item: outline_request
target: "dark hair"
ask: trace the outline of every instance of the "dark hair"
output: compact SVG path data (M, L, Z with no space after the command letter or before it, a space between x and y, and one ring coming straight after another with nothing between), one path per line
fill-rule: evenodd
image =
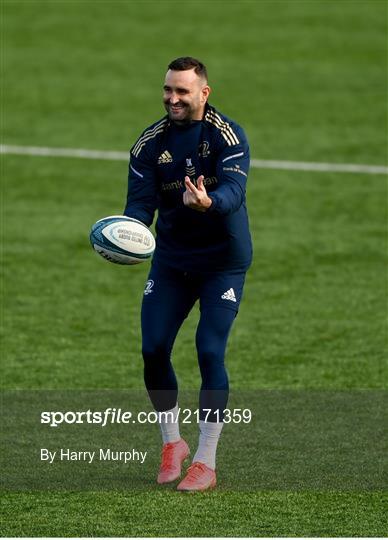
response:
M193 69L198 76L202 77L208 81L206 66L199 60L192 57L179 57L171 62L168 66L168 70L169 69L176 71L184 71L188 70Z

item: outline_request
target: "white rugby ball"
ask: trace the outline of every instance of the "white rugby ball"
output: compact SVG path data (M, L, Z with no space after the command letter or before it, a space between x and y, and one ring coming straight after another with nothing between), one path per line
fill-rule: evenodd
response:
M98 254L109 261L117 264L130 265L137 264L151 258L155 248L155 240L153 235L146 225L136 219L125 216L109 216L96 222L91 229L90 238L91 245Z

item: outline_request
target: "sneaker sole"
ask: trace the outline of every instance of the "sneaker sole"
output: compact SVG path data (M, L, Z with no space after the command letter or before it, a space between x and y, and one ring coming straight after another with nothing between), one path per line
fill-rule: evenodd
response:
M190 493L201 492L208 490L213 489L216 487L216 479L214 479L209 486L202 488L196 488L192 489L188 488L177 488L178 491Z

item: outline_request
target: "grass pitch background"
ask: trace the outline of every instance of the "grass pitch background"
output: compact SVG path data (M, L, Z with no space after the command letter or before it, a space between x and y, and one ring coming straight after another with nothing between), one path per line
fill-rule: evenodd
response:
M232 2L2 2L2 140L5 144L121 150L128 150L143 128L163 115L160 94L166 66L171 59L186 54L200 57L208 65L212 92L211 103L244 126L250 140L252 158L385 164L387 135L386 113L387 5L384 1L311 1ZM255 251L254 263L248 274L245 295L228 348L228 368L233 388L314 389L381 389L386 387L386 218L386 182L384 176L259 170L253 168L249 177L248 200ZM3 309L3 388L142 388L139 315L142 291L148 267L120 268L98 259L88 244L89 225L102 216L122 212L126 189L126 163L13 156L3 156L3 255L5 271ZM156 489L149 492L67 493L7 493L4 497L3 531L8 535L29 536L235 535L242 536L363 536L386 535L382 492L335 492L265 491L245 493L212 492L189 498ZM181 330L174 352L174 361L182 387L193 389L199 384L193 340L196 318L195 311Z

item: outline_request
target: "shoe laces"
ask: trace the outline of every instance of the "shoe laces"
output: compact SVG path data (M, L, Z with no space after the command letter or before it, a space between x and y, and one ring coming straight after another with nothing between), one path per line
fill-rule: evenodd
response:
M193 479L196 480L200 478L202 473L206 472L206 466L203 464L199 462L194 462L187 470L188 476Z
M168 468L170 468L173 464L174 452L173 452L175 445L175 443L167 443L163 446L162 451L162 466Z

